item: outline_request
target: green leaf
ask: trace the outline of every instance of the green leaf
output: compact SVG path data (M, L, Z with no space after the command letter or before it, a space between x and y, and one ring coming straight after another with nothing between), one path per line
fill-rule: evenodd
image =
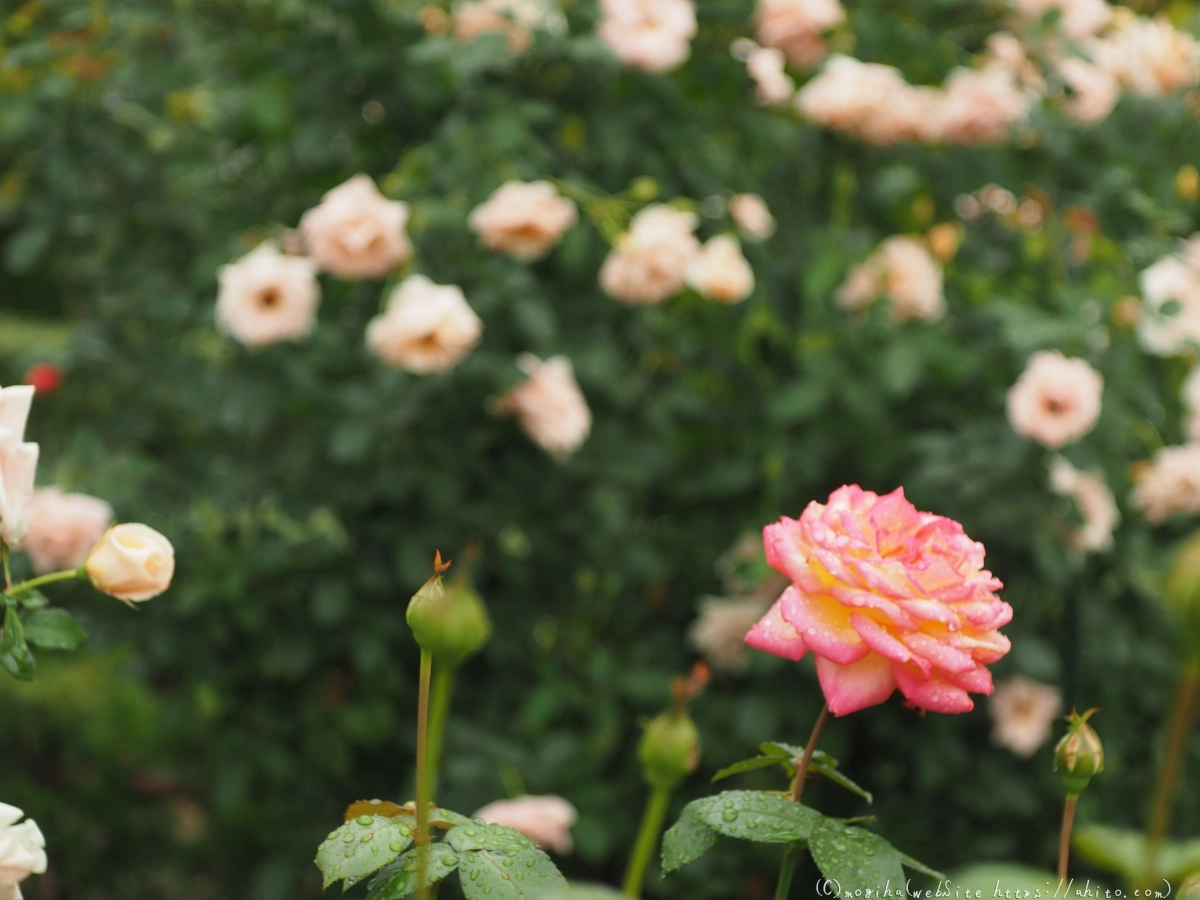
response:
M777 765L790 766L788 761L778 756L760 756L735 763L717 772L711 779L714 783L737 774Z
M323 887L327 887L337 880L344 880L346 888L396 859L412 842L412 831L403 817L392 818L362 815L345 823L329 835L319 846L315 862L323 875Z
M819 813L780 795L757 791L728 791L693 802L691 806L697 819L724 836L764 843L790 843L806 840L813 827L824 818Z
M36 589L28 589L22 591L15 595L15 599L28 610L35 610L44 608L49 605L49 600L42 592Z
M30 644L44 649L63 650L74 650L86 639L86 635L70 613L62 609L36 609L27 615L24 625L26 639Z
M6 606L4 622L4 629L0 636L0 664L14 677L20 680L32 680L35 669L35 660L27 644L22 625L15 606Z
M562 891L568 884L548 855L534 846L512 854L490 850L481 850L468 853L459 864L461 887L466 900L504 900L508 898L541 897L548 893Z
M791 761L795 761L803 756L805 748L781 742L767 742L759 745L760 752L765 755L785 758ZM823 758L828 756L821 751L814 751L813 757L815 760L819 756Z
M367 900L399 900L413 892L417 887L418 852L415 847L404 853L394 862L383 868L370 883ZM443 842L430 845L426 884L431 885L441 882L459 866L460 858L453 848Z
M1075 830L1072 844L1085 858L1102 867L1119 873L1129 882L1134 883L1144 878L1147 855L1145 836L1140 832L1101 826L1089 826ZM1200 870L1200 838L1187 841L1164 841L1159 849L1156 873L1153 880L1164 878L1173 883Z
M872 896L890 889L893 893L903 890L905 881L899 853L884 839L878 835L860 828L842 825L832 820L823 818L812 830L809 839L809 848L824 877L836 885L836 896L849 896L861 891L863 896L869 888Z
M939 881L943 881L947 880L947 875L926 865L912 857L902 852L897 851L901 862L905 867L929 876Z
M513 829L497 825L481 825L470 822L453 828L446 833L445 840L455 851L462 853L474 851L484 851L504 853L512 855L537 846L535 842L523 834Z
M810 762L809 771L821 774L835 783L865 799L868 804L873 804L873 795L823 760L819 762L815 759Z
M665 832L661 850L664 874L674 871L700 857L716 843L716 833L696 816L694 807L699 801L693 801L684 808L678 821Z

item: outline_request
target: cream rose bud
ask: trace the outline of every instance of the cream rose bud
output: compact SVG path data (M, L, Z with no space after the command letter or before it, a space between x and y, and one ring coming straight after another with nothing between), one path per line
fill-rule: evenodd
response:
M1057 351L1039 351L1031 356L1024 371L1006 395L1008 416L1014 431L1053 450L1081 438L1092 430L1099 416L1104 379L1083 359L1068 359Z
M388 200L380 194L370 177L360 174L326 193L320 204L303 215L300 226L308 251L321 269L344 279L376 278L384 276L411 256L412 248L405 230L409 214L407 203Z
M516 416L527 433L538 445L557 458L562 459L576 451L586 438L591 428L592 414L575 378L570 361L566 357L558 356L543 361L530 354L524 354L517 361L518 366L529 377L505 396L498 405L498 412Z
M259 346L285 340L295 340L308 336L314 327L320 295L315 262L307 257L283 255L274 245L265 242L237 261L222 267L218 273L219 290L216 308L218 327L238 341L249 346Z
M743 237L753 241L762 241L772 236L776 229L776 222L764 200L758 194L738 194L729 200L729 212Z
M384 312L376 316L368 325L366 341L371 350L390 366L421 374L443 371L456 365L479 340L482 332L482 322L469 305L460 287L437 285L424 275L414 275L404 280L393 290Z
M24 432L34 393L33 386L21 385L0 389L0 539L11 548L19 546L27 531L27 509L33 495L39 448L37 444L24 441Z
M45 488L35 491L28 508L29 529L23 545L37 572L44 573L59 569L74 569L83 564L92 548L103 536L113 519L113 508L103 500L80 493L63 494L56 488Z
M472 818L481 819L488 823L515 829L547 849L563 855L573 851L573 843L570 829L577 819L577 812L574 806L563 798L553 795L541 796L524 796L509 800L496 801L476 811Z
M602 289L612 297L629 304L661 303L681 290L685 283L689 264L701 247L693 232L698 222L696 215L661 204L653 204L645 208L632 218L629 231L622 235L602 266L599 277Z
M737 303L745 300L753 290L755 281L753 272L743 255L736 239L730 235L720 235L710 239L690 261L687 271L687 281L695 289L711 299L726 303Z
M469 218L469 226L479 234L482 244L489 249L505 252L522 259L531 260L542 256L559 241L565 231L578 220L576 204L560 195L554 185L545 181L525 183L510 180L495 191L487 202L475 208Z
M144 524L136 523L124 523L109 528L87 556L84 567L91 584L102 592L126 601L140 602L157 596L169 588L174 573L175 561L173 546L165 536Z
M36 823L31 819L20 821L24 814L22 810L8 804L0 803L0 900L21 900L19 884L33 874L42 874L46 872L48 862L45 850L45 840Z
M665 72L680 66L690 55L690 41L697 31L697 21L691 0L600 0L602 18L597 28L597 34L619 60L629 66L652 72Z

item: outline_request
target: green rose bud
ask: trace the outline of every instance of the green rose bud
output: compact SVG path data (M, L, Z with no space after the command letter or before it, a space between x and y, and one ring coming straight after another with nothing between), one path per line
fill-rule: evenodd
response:
M644 777L650 786L657 789L671 790L698 766L700 755L700 740L697 728L685 709L681 708L659 715L647 725L638 749L638 756L643 768Z
M1200 532L1197 532L1181 546L1167 574L1163 593L1167 606L1183 626L1193 656L1200 657Z
M1103 770L1103 747L1097 734L1086 722L1096 710L1092 709L1081 715L1074 712L1068 718L1071 727L1056 747L1056 768L1059 772L1068 796L1079 796L1088 785L1092 777Z
M441 564L440 553L435 562L435 573L412 598L407 609L406 618L420 647L429 652L436 663L454 666L475 653L487 642L491 633L491 622L480 596L469 584L465 573L448 586L443 584L441 575L449 567L449 563Z

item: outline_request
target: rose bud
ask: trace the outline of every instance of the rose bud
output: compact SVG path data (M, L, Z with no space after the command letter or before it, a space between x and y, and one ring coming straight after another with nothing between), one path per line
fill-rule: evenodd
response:
M441 575L449 566L449 562L442 564L438 555L434 574L410 601L406 617L419 645L439 663L455 666L481 649L490 637L491 631L490 619L479 595L468 583L466 570L449 586L443 585Z
M1185 880L1181 885L1178 900L1200 900L1200 872Z
M26 370L23 381L27 385L33 386L37 394L43 395L55 392L61 387L64 379L63 371L60 366L54 363L45 362L32 365Z
M129 603L145 601L161 594L170 586L175 566L174 549L166 537L146 525L137 523L126 523L110 527L88 555L83 567L89 580L96 589Z
M1056 747L1056 768L1060 773L1067 796L1078 796L1088 785L1093 776L1103 771L1103 747L1097 734L1086 722L1096 710L1092 709L1081 715L1073 712L1068 718L1070 729Z
M1200 656L1200 532L1197 532L1181 546L1168 572L1164 586L1163 595L1168 607L1182 624L1193 655Z
M645 779L653 789L671 790L698 766L700 755L700 740L697 728L685 709L678 708L658 716L647 725L638 749L638 756L642 766Z

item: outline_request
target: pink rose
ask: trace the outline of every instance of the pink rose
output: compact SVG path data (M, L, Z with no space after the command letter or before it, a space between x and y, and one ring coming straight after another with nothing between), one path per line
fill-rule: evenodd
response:
M652 204L634 216L628 232L622 235L600 269L599 280L604 291L620 301L631 304L663 302L681 290L685 283L688 266L701 247L693 232L698 222L696 215L661 204Z
M737 194L729 200L729 212L739 230L747 240L762 241L772 236L776 229L776 222L762 197L756 194Z
M284 340L298 340L310 334L315 324L320 295L314 260L306 257L283 255L274 245L263 243L237 261L221 267L218 274L219 288L216 310L217 325L238 342L251 346L261 346Z
M893 67L872 63L863 63L851 57L835 55L829 58L822 71L796 94L794 105L808 119L827 128L882 146L911 141L934 143L939 139L940 106L944 98L938 89L910 86L899 71Z
M1014 431L1051 449L1057 449L1084 436L1092 430L1100 413L1103 388L1103 378L1083 359L1067 359L1059 351L1038 351L1031 356L1024 371L1007 394L1008 416Z
M993 723L992 741L1027 759L1049 738L1052 725L1060 711L1062 700L1059 689L1019 676L1014 676L996 687L988 705L988 710Z
M521 259L532 260L542 256L559 241L562 235L578 218L575 204L560 195L551 183L544 181L525 183L510 180L495 191L487 202L475 208L469 219L470 227L480 235L481 242L489 249L507 252Z
M514 52L521 52L531 44L531 30L538 27L556 34L566 30L566 22L560 11L543 0L470 0L459 5L454 12L454 34L459 41L470 41L482 34L495 33L507 35L509 49Z
M628 66L651 72L665 72L680 66L690 55L690 41L698 29L695 13L691 0L600 0L603 17L597 28L597 34L619 59Z
M1089 49L1097 63L1116 77L1130 90L1146 96L1163 96L1196 84L1200 76L1200 54L1196 40L1188 33L1178 29L1163 15L1155 18L1131 17L1105 37L1090 43Z
M891 300L891 318L897 322L913 320L935 321L945 313L942 266L922 241L906 236L893 236L884 240L874 254L863 263L852 270L838 292L838 303L845 308L855 310L864 308L883 295Z
M442 371L455 366L481 338L482 322L466 301L461 288L436 284L424 275L413 275L403 281L392 291L384 311L370 321L366 335L367 344L387 365L420 374Z
M560 854L569 854L574 849L570 829L577 819L577 812L574 806L563 798L553 795L542 796L524 796L509 800L496 801L476 811L472 818L482 819L488 823L515 829L545 848Z
M1156 453L1153 463L1141 469L1136 477L1132 500L1151 524L1158 524L1180 513L1194 514L1200 512L1200 444L1186 444L1162 448Z
M56 487L36 490L28 508L28 532L22 547L30 557L36 572L44 573L59 569L73 569L83 564L93 546L103 537L114 517L112 507L103 500L80 493L63 494Z
M1115 77L1103 68L1075 57L1061 59L1056 65L1057 71L1071 91L1071 95L1063 100L1063 110L1071 119L1088 124L1097 123L1107 118L1115 106L1120 96L1120 87Z
M830 710L840 716L883 702L898 688L911 704L931 711L953 713L970 711L974 705L968 693L992 693L992 678L986 666L1009 651L1010 641L996 629L1011 621L1012 609L995 594L1003 584L984 568L984 547L966 536L959 522L917 510L905 499L902 487L883 497L852 484L835 490L826 506L812 501L798 520L786 518L763 529L767 562L794 582L745 638L751 646L796 661L812 649L820 683Z
M736 303L745 300L753 290L755 281L753 272L742 253L736 238L726 234L711 238L691 260L687 270L687 280L690 285L708 298L726 303Z
M837 0L759 0L756 18L756 36L762 45L782 51L793 64L801 68L811 68L821 61L829 52L822 34L844 23L846 19L845 10Z
M320 204L303 215L299 226L310 254L321 269L343 279L377 278L384 276L411 256L412 248L405 231L409 211L406 203L390 201L383 197L368 176L360 174L326 193Z
M530 354L524 354L516 362L529 378L508 393L499 403L497 412L516 416L528 434L540 447L561 460L576 451L586 438L592 425L592 414L574 376L570 360L559 355L543 361Z
M944 97L941 109L941 131L943 140L952 144L969 145L1003 142L1007 140L1013 125L1025 119L1030 105L1029 98L1022 92L1010 72L1003 65L993 65L982 69L959 68L951 72L943 86Z

